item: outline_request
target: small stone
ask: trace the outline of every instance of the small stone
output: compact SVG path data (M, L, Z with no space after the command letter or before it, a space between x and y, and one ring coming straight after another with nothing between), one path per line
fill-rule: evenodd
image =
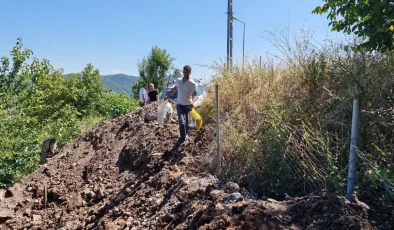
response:
M216 211L220 211L224 210L224 208L222 204L219 203L215 205L215 209Z
M34 225L38 225L41 224L42 220L42 219L41 215L37 215L33 214L33 223Z
M124 229L126 225L126 221L122 219L120 219L117 224L121 229Z
M9 218L13 217L13 211L11 210L0 210L0 219L3 218Z
M126 193L129 194L131 193L131 189L127 187L125 190Z
M238 184L237 183L229 182L225 184L225 188L231 191L232 192L238 192L240 188Z
M210 193L210 197L215 201L219 200L222 196L223 192L220 190L212 190Z
M90 190L88 187L86 187L83 192L84 193L82 194L89 195L91 191Z
M162 198L158 198L157 200L156 198L156 205L158 206L162 203L163 199Z
M11 187L7 189L7 193L10 194L10 195L15 197L16 196L20 193L21 188L20 188L19 184L15 183L17 184L15 184Z
M130 227L133 223L134 219L131 217L129 217L126 222L126 226Z
M236 192L237 193L232 193L230 196L230 200L234 201L238 201L243 199L242 195L240 193Z

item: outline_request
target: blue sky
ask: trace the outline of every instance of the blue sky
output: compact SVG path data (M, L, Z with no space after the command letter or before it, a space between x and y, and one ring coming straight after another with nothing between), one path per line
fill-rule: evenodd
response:
M225 13L227 9L227 0L201 0L197 1L173 0L162 1L156 0L70 0L66 1L48 0L2 0L0 10L4 22L0 24L0 55L9 56L9 52L15 44L18 37L22 37L25 47L33 50L35 57L48 59L56 68L63 68L65 73L80 72L88 63L92 63L103 74L109 74L121 72L131 75L138 76L137 61L149 53L152 46L156 45L167 50L171 56L177 58L174 63L176 67L180 68L187 63L193 67L192 78L208 78L211 72L198 64L209 65L220 58L226 58L226 45L227 19ZM330 32L326 16L311 15L311 11L323 2L314 0L283 0L279 1L269 0L233 0L233 8L234 16L246 23L245 54L250 57L264 56L267 51L275 52L275 48L263 37L263 31L268 29L289 27L296 31L303 26L314 31L316 40L321 41L328 37L336 39L342 35ZM243 25L234 20L234 58L239 60L242 56L242 37Z

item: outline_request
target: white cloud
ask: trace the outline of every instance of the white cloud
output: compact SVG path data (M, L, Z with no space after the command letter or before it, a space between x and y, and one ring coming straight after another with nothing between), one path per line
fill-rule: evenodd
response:
M109 71L112 73L110 74L119 74L124 72L122 70L118 70L117 69Z

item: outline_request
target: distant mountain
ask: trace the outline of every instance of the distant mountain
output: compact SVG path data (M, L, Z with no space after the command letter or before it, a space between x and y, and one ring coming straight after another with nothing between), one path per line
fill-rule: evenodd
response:
M139 77L127 75L125 74L113 74L111 75L102 75L100 76L102 80L105 87L106 88L115 92L123 92L130 96L132 87L134 84L139 78ZM76 75L73 73L69 73L71 74L66 74L63 76L67 77L72 75Z
M139 78L139 77L127 75L125 74L115 74L111 75L106 75L100 76L104 84L104 85L107 89L111 89L116 92L124 92L128 95L131 95L132 86L133 86L135 81L136 82Z

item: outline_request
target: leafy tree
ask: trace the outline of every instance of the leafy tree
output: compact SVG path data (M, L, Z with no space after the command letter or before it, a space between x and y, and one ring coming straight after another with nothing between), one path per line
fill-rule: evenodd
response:
M183 77L183 74L181 69L175 68L172 75L173 75L173 79L179 78Z
M10 53L10 58L3 56L0 61L0 170L7 169L6 171L0 171L0 188L11 183L35 170L38 164L40 145L43 140L49 137L53 137L62 142L68 142L80 134L83 128L101 120L125 114L138 106L138 101L130 98L123 94L111 92L105 89L98 70L89 63L81 73L65 78L62 69L56 69L50 64L49 60L33 58L31 64L25 63L33 53L30 49L23 49L22 39L20 37ZM7 167L22 159L19 164L11 168Z
M10 62L9 58L4 56L1 58L0 75L0 89L1 95L7 92L17 93L23 90L26 86L25 81L26 83L26 74L19 75L20 72L24 70L27 65L25 62L33 53L30 49L26 49L22 50L23 45L22 38L18 38L17 41L16 46L12 49L11 53L12 61L12 66L10 69Z
M101 105L104 92L107 91L104 87L101 79L99 70L94 68L91 64L88 64L82 72L81 80L79 87L80 88L78 102L78 110L84 114L88 114L97 110Z
M176 59L172 57L169 54L166 49L162 49L156 46L153 46L148 56L139 61L137 66L139 71L140 79L133 84L132 91L136 99L139 95L139 90L143 85L145 83L153 83L157 89L161 90L167 82L167 78L173 68L172 62Z
M315 8L311 13L319 14L328 13L327 17L331 22L328 24L332 26L332 31L342 31L349 34L353 33L364 41L360 44L355 46L355 50L379 51L384 52L392 50L394 47L394 37L394 4L392 1L384 0L361 0L357 1L353 0L323 0L324 4Z

